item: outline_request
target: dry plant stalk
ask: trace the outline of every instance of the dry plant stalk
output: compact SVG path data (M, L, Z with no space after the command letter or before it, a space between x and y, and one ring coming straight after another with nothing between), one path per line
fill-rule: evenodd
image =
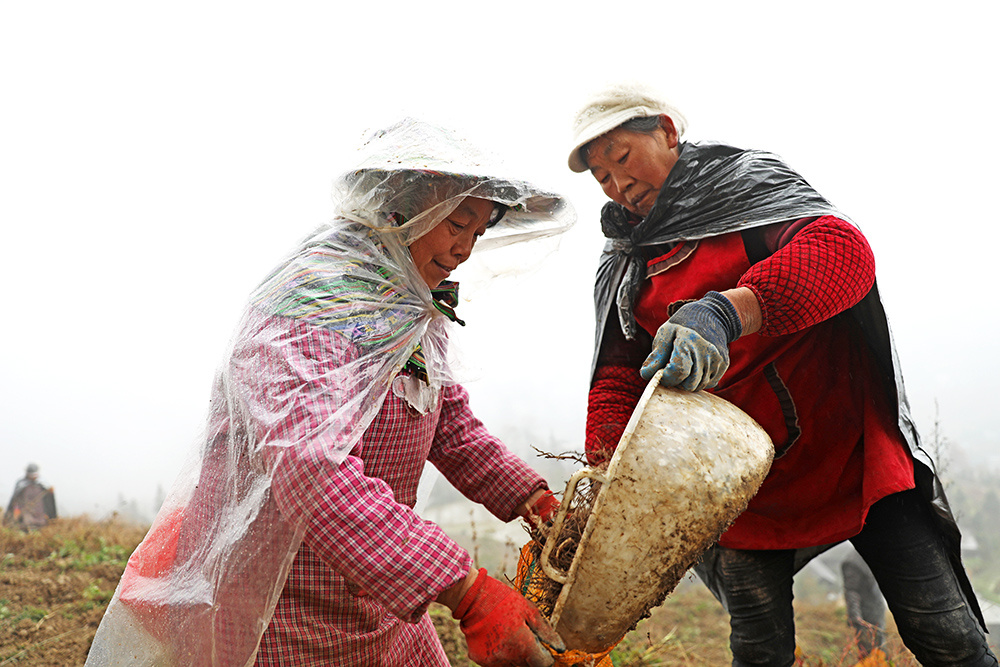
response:
M528 532L531 539L526 547L528 557L522 556L522 566L526 565L527 570L520 586L522 594L537 606L546 618L550 618L562 588L562 584L547 577L541 567L541 553L548 539L557 539L558 542L551 551L549 559L550 564L563 571L568 571L572 563L599 491L600 484L586 478L579 484L558 536L553 536L551 524L528 528Z

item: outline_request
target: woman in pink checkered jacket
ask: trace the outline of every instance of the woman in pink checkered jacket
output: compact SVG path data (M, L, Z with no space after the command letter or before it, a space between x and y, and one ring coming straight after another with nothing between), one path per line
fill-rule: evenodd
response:
M573 210L563 199L485 167L489 160L442 128L408 119L372 136L363 148L361 164L336 180L337 217L310 235L254 291L217 379L205 439L184 469L144 541L132 556L97 634L87 664L258 665L449 665L426 610L434 600L449 607L466 635L470 658L482 665L548 665L563 643L533 606L508 587L474 567L467 551L413 511L423 465L430 460L451 484L502 520L545 517L556 504L543 479L486 430L470 411L467 394L449 369L446 331L456 322L457 286L447 280L473 249L556 233L573 221Z

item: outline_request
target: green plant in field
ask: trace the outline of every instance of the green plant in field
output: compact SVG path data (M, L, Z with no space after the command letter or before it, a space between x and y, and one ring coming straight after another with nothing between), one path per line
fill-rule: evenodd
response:
M16 615L12 614L10 618L11 623L15 624L24 619L28 619L35 622L40 621L48 615L48 611L40 607L26 606Z
M81 600L73 604L70 609L62 610L62 615L67 618L70 618L81 612L87 612L99 606L106 607L114 594L114 590L103 590L95 583L83 590L80 596Z
M82 595L86 600L101 603L108 603L114 594L114 590L102 590L96 583L90 585L83 591Z
M49 561L58 562L63 569L85 569L94 565L108 563L124 567L132 550L118 544L111 544L103 537L98 537L98 549L87 548L73 539L65 540L57 550L51 552L47 559Z

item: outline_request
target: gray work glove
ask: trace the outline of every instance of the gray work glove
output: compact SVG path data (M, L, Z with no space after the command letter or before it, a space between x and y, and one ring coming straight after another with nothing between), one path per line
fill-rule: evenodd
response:
M643 378L649 380L660 368L665 369L660 381L663 386L676 386L689 391L696 391L716 386L730 365L728 346L742 334L742 325L736 310L732 303L718 292L711 291L699 300L684 305L659 328L654 338L652 351L645 361L640 371Z

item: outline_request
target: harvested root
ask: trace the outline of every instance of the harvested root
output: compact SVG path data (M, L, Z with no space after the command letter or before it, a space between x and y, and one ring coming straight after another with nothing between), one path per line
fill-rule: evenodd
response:
M539 527L531 527L528 531L530 539L523 549L514 584L526 598L535 604L546 617L550 619L563 585L546 576L541 567L541 553L548 539L552 539L550 524ZM549 563L562 571L568 571L574 558L599 490L600 484L591 480L584 480L579 484L558 536L558 543L549 554Z

